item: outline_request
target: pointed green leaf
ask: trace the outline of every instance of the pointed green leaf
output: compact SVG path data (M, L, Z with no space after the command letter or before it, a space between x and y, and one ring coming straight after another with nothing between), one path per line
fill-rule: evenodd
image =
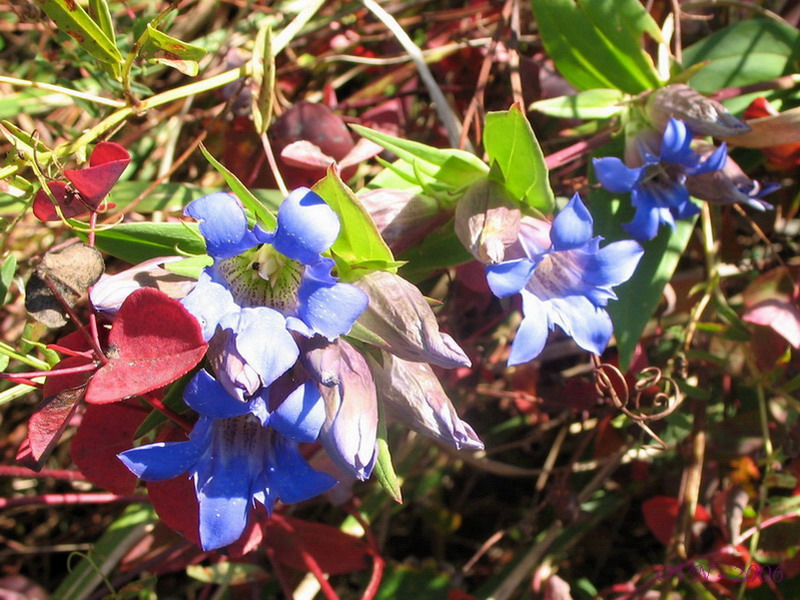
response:
M258 221L267 229L274 229L277 225L277 221L275 216L238 178L211 155L205 147L201 143L200 148L202 153L209 162L223 177L227 184L242 203L246 209L252 211Z
M487 114L483 138L484 147L491 160L498 165L503 175L505 187L514 197L545 214L550 214L554 206L554 199L543 154L529 122L518 105L513 105L509 111L491 112Z
M624 92L614 89L593 89L571 95L556 97L535 102L529 106L529 110L534 110L552 117L578 119L602 119L609 118L618 114L624 110L624 100L628 97Z
M116 38L113 22L107 0L89 0L89 8L90 14L100 27L103 32L109 40L115 40Z
M204 57L207 52L204 48L187 43L172 37L148 24L147 29L148 36L141 50L140 56L152 62L159 63L172 67L189 76L197 76L199 68L198 61Z
M460 188L465 187L488 173L488 167L477 157L471 153L455 149L439 149L417 142L396 137L361 126L350 125L356 132L363 137L378 144L394 153L401 159L418 168L420 172L435 181L453 188Z
M9 254L4 260L0 269L0 306L5 305L6 303L6 296L8 295L8 291L16 271L17 262L15 255Z
M401 504L403 502L402 497L401 484L393 465L387 439L387 431L381 403L379 401L379 416L377 438L378 455L375 463L374 472L376 477L383 488L389 494L392 499Z
M342 181L336 168L329 168L326 177L317 182L312 188L339 216L341 231L331 250L339 271L339 276L344 280L351 280L359 277L355 270L388 270L394 272L400 264L395 261L391 251L381 236L374 222L355 194Z
M252 108L251 112L256 130L260 134L265 133L270 124L272 113L272 108L275 80L275 61L272 49L272 40L271 27L269 23L265 23L259 30L255 40L255 45L251 62L251 78L255 87L252 98Z
M152 258L182 254L205 254L205 243L196 224L192 223L123 223L106 230L96 231L96 245L98 249L131 264L136 264Z
M37 5L55 22L59 29L71 37L86 51L96 59L104 63L116 65L120 63L122 58L114 40L110 39L75 0L38 0Z

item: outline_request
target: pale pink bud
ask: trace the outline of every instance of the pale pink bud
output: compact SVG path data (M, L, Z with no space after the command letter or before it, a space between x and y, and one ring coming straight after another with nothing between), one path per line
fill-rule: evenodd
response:
M695 91L685 84L672 84L659 89L651 93L648 97L646 110L655 127L663 132L670 118L675 118L683 121L695 135L703 136L722 137L736 136L748 132L751 128L731 114L722 104Z
M359 479L364 480L368 478L374 465L376 454L378 412L376 392L371 372L365 359L357 350L340 338L334 345L340 351L338 382L332 386L319 386L326 406L326 419L320 434L320 441L327 452L336 464Z
M247 363L237 350L232 330L220 330L210 339L207 353L207 357L217 380L229 394L241 401L246 401L261 388L263 382L256 371Z
M399 254L418 243L450 217L449 213L441 210L438 203L434 198L407 190L385 189L375 189L362 194L358 198L371 216L383 238L395 253Z
M378 394L383 403L386 416L402 423L421 434L454 446L458 449L483 449L484 445L470 426L459 418L455 409L432 369L427 363L405 361L384 352L382 364L370 360Z
M180 256L170 256L151 259L113 275L104 274L89 292L92 303L97 310L109 314L115 314L126 298L135 291L143 287L155 287L174 299L181 299L193 289L196 283L195 279L167 271L162 265L184 259Z
M366 275L355 283L366 292L371 300L357 322L381 339L373 344L406 360L431 363L447 368L472 365L468 357L451 336L440 331L436 317L425 298L417 288L396 274L383 271L376 271Z
M521 216L521 212L512 198L501 184L485 179L471 185L457 205L455 216L455 231L462 244L481 262L487 264L495 264L504 261L506 248L517 240Z

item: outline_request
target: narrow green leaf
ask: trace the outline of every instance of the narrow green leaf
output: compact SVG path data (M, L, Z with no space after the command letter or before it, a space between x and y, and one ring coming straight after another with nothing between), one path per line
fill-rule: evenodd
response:
M433 180L453 188L462 188L482 177L488 173L488 167L477 157L471 153L455 149L439 149L417 142L396 137L361 126L355 125L349 125L361 136L374 142L391 151L409 164L417 166L419 170Z
M260 28L256 37L251 64L251 76L254 86L251 111L256 130L260 134L265 133L271 122L275 77L275 60L272 49L272 38L271 25L267 22Z
M193 256L180 261L171 262L164 264L164 269L176 274L197 279L204 268L213 264L213 260L210 256L204 255L199 256Z
M172 37L148 24L147 29L148 36L140 52L140 56L152 62L163 64L172 67L189 76L197 76L199 69L198 61L204 57L207 52L204 48L187 43Z
M0 267L0 305L6 305L7 299L8 291L16 271L17 263L15 255L9 254L3 261L2 265Z
M339 271L339 276L344 280L352 280L359 276L358 270L388 270L394 272L399 264L395 261L391 251L381 236L372 219L355 194L344 184L335 168L329 168L326 177L315 184L312 189L338 214L341 225L341 231L331 250Z
M195 223L144 223L123 223L96 233L96 245L100 250L129 263L136 264L152 258L177 255L181 253L205 254L205 243Z
M535 102L529 106L529 110L535 110L549 116L560 118L595 119L602 119L609 118L618 114L624 110L624 100L628 97L625 93L615 89L593 89L571 95L551 98Z
M89 8L90 14L98 24L103 32L109 40L115 40L116 38L113 22L107 0L89 0Z
M0 121L0 131L12 145L16 151L27 159L40 161L47 157L43 156L50 152L49 148L36 137L24 131L9 121Z
M197 367L181 377L176 381L170 385L162 401L166 407L180 414L187 411L188 407L183 399L184 390L186 386L196 374L200 367ZM140 425L133 437L134 441L140 439L168 420L164 413L158 410L153 409Z
M146 534L148 525L156 523L158 519L151 505L134 504L126 508L120 517L111 524L89 552L71 571L51 596L51 600L83 600L89 597L93 591L124 556L130 548Z
M242 203L246 209L252 211L258 221L267 229L274 229L277 225L277 221L275 215L230 171L226 168L209 153L205 146L201 144L200 149L202 153L209 162L223 177L227 184Z
M554 206L554 199L543 154L529 122L519 106L513 105L509 111L487 113L483 138L484 147L491 160L498 165L503 174L505 187L514 197L545 214L550 214Z
M387 431L381 403L379 401L379 414L377 438L378 455L375 464L374 473L378 481L392 499L401 504L403 502L402 497L401 484L393 465L387 439Z
M122 60L121 54L117 48L115 40L109 38L84 10L76 0L38 0L37 5L55 22L59 29L71 37L86 51L97 60L117 66Z

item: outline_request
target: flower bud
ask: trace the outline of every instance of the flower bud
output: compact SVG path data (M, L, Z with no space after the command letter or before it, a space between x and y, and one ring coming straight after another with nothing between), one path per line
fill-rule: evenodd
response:
M359 479L366 480L371 473L376 457L376 446L378 415L376 391L371 372L365 358L351 345L340 339L332 345L340 351L338 383L332 386L320 386L320 391L325 402L326 412L326 419L320 434L320 441L331 458L338 466Z
M175 299L180 299L187 295L196 284L196 279L176 274L166 270L161 265L182 260L182 256L171 256L151 259L113 275L103 275L90 291L90 296L92 303L97 310L104 313L114 315L129 295L141 287L155 287Z
M483 179L471 185L465 194L457 204L455 218L455 231L462 244L483 264L495 264L504 260L506 247L515 242L519 231L521 212L512 198L502 185L487 179Z
M401 253L423 240L429 233L449 218L447 211L441 211L438 203L434 198L407 190L385 189L375 189L358 196L361 203L370 214L385 241L396 254Z
M383 403L386 416L402 423L421 434L454 446L458 449L483 449L483 444L470 426L459 418L455 409L430 366L425 363L411 362L383 353L383 362L379 365L376 360L370 362L379 397Z
M719 170L698 175L688 177L686 181L687 189L691 195L706 201L725 204L740 203L761 211L774 208L760 198L780 188L779 184L768 184L763 186L757 181L748 177L734 160L729 155L724 166ZM714 152L715 146L706 142L696 142L694 148L699 155L704 157Z
M684 121L693 134L702 136L723 137L736 136L750 131L750 127L732 115L722 104L695 91L685 84L672 84L659 89L650 94L647 100L647 112L654 125L659 129L663 131L671 117Z
M230 395L241 401L246 401L260 389L262 382L258 374L244 359L237 350L233 332L229 330L219 330L209 341L207 357L217 380Z
M355 283L371 298L368 306L358 319L358 323L379 337L383 341L373 344L406 360L431 363L447 368L472 365L468 357L451 336L440 331L436 318L427 301L417 288L396 274L382 271L376 271L366 275Z
M340 350L336 342L330 342L321 336L315 336L311 338L303 338L300 342L302 364L316 382L324 386L330 387L339 384L339 371L341 367Z

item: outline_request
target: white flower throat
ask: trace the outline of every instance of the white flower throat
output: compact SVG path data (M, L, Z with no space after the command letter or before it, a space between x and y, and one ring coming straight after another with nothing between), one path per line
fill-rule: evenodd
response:
M257 247L246 251L239 255L218 262L218 271L228 284L233 297L240 305L249 307L268 306L283 312L290 312L298 306L297 292L305 267L302 263L292 260L281 254L268 244L262 244Z

